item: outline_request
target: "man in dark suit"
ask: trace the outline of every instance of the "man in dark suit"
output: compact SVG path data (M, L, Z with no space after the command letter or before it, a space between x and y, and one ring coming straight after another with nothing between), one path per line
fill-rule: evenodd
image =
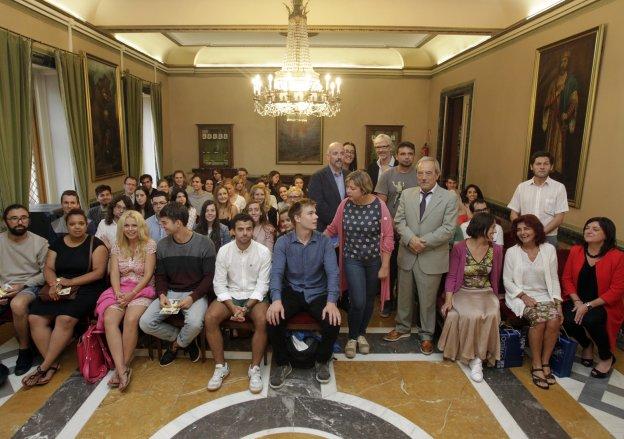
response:
M308 188L308 194L310 198L316 201L316 210L318 217L317 230L323 232L327 226L333 219L339 204L346 195L345 180L346 174L342 168L343 146L341 142L334 142L329 145L326 155L328 165L315 173L311 176Z
M396 166L397 162L394 157L394 145L392 140L387 134L378 134L373 140L373 144L378 160L369 164L367 171L370 176L373 183L373 187L376 187L380 175L387 171L392 167Z

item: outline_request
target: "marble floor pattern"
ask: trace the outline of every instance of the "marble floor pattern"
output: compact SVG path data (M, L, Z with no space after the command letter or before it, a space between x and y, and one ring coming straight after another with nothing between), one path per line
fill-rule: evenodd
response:
M134 373L131 385L125 394L107 388L105 379L95 384L87 384L76 370L75 344L68 348L61 359L61 369L49 385L26 390L21 388L20 378L12 375L0 391L0 438L196 438L402 438L413 437L453 438L458 437L501 438L624 438L624 355L619 351L617 368L608 380L591 379L587 368L575 363L571 377L561 379L548 391L539 390L531 383L528 360L522 368L504 369L486 369L484 383L474 383L469 379L467 367L443 360L439 351L428 357L420 353L415 336L397 343L383 342L383 336L391 327L393 319L375 316L369 329L370 354L350 360L338 352L332 365L332 382L322 385L315 381L313 370L295 370L281 390L271 390L267 385L261 394L253 395L248 391L249 339L226 340L226 355L232 371L218 392L209 392L204 389L215 365L211 357L205 362L192 363L186 358L180 358L164 369L149 359L145 350L139 349L133 364ZM9 324L0 327L0 358L12 371L18 351ZM271 364L262 370L267 383ZM339 339L341 347L346 340L344 327Z

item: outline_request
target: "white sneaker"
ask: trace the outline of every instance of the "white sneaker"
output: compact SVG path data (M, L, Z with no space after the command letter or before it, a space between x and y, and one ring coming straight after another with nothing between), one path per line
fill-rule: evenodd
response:
M229 375L230 371L229 365L226 362L224 365L220 364L216 364L215 367L214 373L212 377L209 381L207 387L208 391L214 391L218 390L221 386L224 379Z
M469 366L471 370L470 375L471 379L476 382L480 382L483 381L482 360L478 358L469 361Z
M250 366L248 371L249 383L249 389L251 393L256 394L261 392L263 388L263 384L261 370L259 366Z

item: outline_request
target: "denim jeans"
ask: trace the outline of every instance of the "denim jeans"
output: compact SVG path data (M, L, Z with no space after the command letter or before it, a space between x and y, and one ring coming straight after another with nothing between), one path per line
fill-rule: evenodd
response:
M374 301L379 289L380 282L377 276L381 266L380 256L366 261L352 259L345 256L344 263L344 267L345 273L349 287L349 301L350 305L348 315L349 335L349 339L357 339L357 337L366 333L366 329L372 315L374 305Z
M160 315L161 308L159 299L157 297L150 305L142 316L139 323L141 330L145 333L170 342L177 341L177 345L182 348L187 347L197 336L202 331L204 318L208 305L206 298L201 298L192 304L189 309L179 311L184 315L184 326L179 329L172 325L165 322L169 315ZM168 291L167 295L168 299L176 299L181 300L190 295L192 292L180 292Z

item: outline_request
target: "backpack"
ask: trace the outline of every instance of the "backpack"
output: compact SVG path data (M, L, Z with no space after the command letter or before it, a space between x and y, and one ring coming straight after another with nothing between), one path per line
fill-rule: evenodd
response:
M102 337L101 333L96 332L96 324L92 324L88 328L85 333L81 336L77 345L77 354L79 371L87 382L92 384L103 378L114 365L107 347Z
M302 342L309 346L306 349L300 350L296 347L293 341L293 336L288 336L286 342L287 350L289 355L290 363L294 368L307 369L313 368L315 365L315 359L317 350L320 342L314 337L310 336L302 337ZM301 335L307 335L306 333Z

